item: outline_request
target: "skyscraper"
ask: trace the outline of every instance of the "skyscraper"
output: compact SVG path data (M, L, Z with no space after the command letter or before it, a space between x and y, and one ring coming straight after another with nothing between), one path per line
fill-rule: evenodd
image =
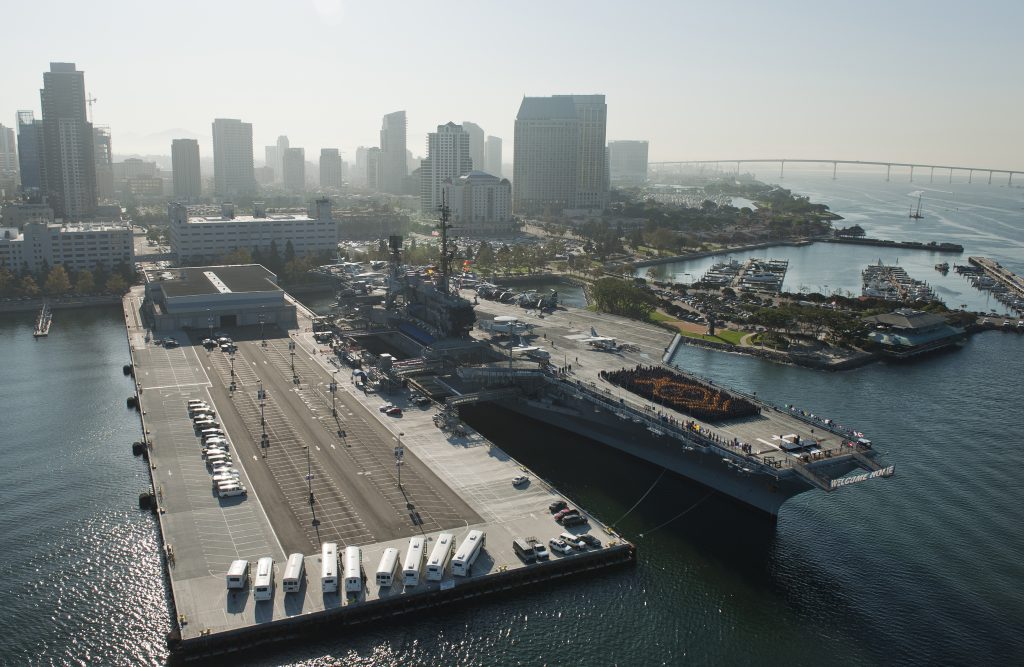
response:
M304 149L298 147L294 148L285 148L282 158L282 182L285 188L293 192L303 192L305 189L305 162Z
M173 192L176 199L187 203L197 201L201 195L201 178L199 144L197 140L191 139L173 139L171 148L172 157Z
M273 175L271 182L279 180L281 175L279 172L280 162L276 145L271 146L265 146L265 167L267 167Z
M320 155L320 187L323 189L340 189L343 183L342 168L342 162L338 148L322 148Z
M284 159L285 153L290 147L290 143L288 137L284 135L280 135L277 140L276 145L276 151L274 152L275 162L273 166L275 175L275 182L283 183L284 179Z
M237 195L251 194L255 192L255 178L253 158L252 125L236 119L215 119L212 125L214 160L214 183L216 195L223 198L231 198Z
M550 97L524 97L516 119L514 145L513 210L518 213L533 214L546 212L559 213L565 209L601 209L607 204L607 165L605 145L607 111L604 95L558 95Z
M43 135L43 166L44 190L55 216L71 220L78 220L92 215L96 206L96 179L92 125L87 121L84 73L76 70L74 63L50 63L50 71L43 74L44 84L40 92Z
M378 186L381 191L398 194L402 192L404 181L408 173L406 158L407 128L406 114L404 110L394 112L384 116L380 133L380 170L381 178Z
M420 188L421 210L425 212L435 212L441 203L442 186L447 179L454 180L472 171L472 162L469 152L469 136L460 125L450 122L444 125L439 125L436 132L428 133L427 146L427 157L421 163L421 175Z
M638 185L646 182L648 165L648 142L635 140L608 141L609 169L611 182L627 185Z
M472 170L477 170L481 171L485 170L485 160L484 156L485 148L485 134L483 129L474 123L467 121L463 121L462 127L469 137L469 152L472 163Z
M38 198L42 191L43 185L43 167L42 152L43 148L42 131L42 121L34 119L33 111L17 111L17 132L18 154L22 191L32 199Z
M365 175L367 188L375 191L379 190L382 178L381 149L377 147L371 147L366 150L365 158L366 162L366 168Z
M484 169L483 170L493 175L501 177L502 173L502 139L494 136L487 136L485 144Z
M110 128L93 126L94 146L94 158L96 174L96 190L98 198L112 199L114 197L112 148Z
M0 175L7 174L7 175L16 174L19 170L17 153L14 130L0 124Z

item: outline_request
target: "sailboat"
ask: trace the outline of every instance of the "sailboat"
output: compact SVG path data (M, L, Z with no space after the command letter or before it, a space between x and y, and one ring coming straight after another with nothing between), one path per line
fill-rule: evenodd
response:
M921 203L922 195L919 193L919 197L916 210L912 207L908 218L915 219L921 219L924 217L921 212Z

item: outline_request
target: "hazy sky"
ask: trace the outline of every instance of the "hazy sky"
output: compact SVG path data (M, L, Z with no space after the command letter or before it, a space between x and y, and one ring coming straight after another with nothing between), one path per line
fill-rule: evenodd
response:
M511 161L514 120L522 95L604 93L608 103L608 139L649 139L651 161L776 156L928 162L1024 170L1024 0L935 2L873 1L676 2L522 1L516 2L358 2L342 0L159 2L37 0L6 3L1 15L7 28L0 44L0 123L12 125L16 109L39 109L39 89L49 61L72 61L85 71L87 88L95 98L95 123L110 125L115 152L169 152L170 138L182 129L198 135L207 155L212 118L232 116L254 124L256 161L280 133L315 159L321 147L341 147L350 161L358 145L377 145L382 114L407 109L410 150L424 154L425 133L444 122L470 120L505 140L505 162Z

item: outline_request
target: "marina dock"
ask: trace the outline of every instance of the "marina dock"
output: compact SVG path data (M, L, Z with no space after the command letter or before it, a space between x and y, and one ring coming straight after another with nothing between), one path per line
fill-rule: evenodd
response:
M122 301L144 435L143 448L149 462L174 612L174 627L168 643L178 656L204 657L274 642L316 629L341 628L581 572L635 561L635 548L591 516L589 526L567 529L553 521L548 505L555 501L572 502L470 428L448 433L434 426L437 405L415 406L406 389L382 396L358 389L350 369L341 369L313 338L309 311L299 307L299 329L284 331L268 325L227 328L238 349L232 354L198 345L206 329L171 332L181 346L159 346L151 339L139 315L143 293L137 287ZM384 549L395 546L404 555L411 537L424 537L428 551L441 532L453 533L457 544L473 529L484 531L487 544L466 578L447 573L441 581L379 588L373 576ZM230 443L233 462L248 495L217 498L185 402L197 399L212 405ZM278 585L270 601L255 601L251 588L229 592L224 577L232 561L273 557L278 583L291 553L303 553L306 577L298 593L284 593ZM356 595L321 592L321 545L326 542L362 548L363 587ZM527 565L515 554L513 538L535 539L544 544L564 530L593 535L602 545ZM379 409L387 402L403 408L401 417L386 415ZM523 474L530 480L514 487L512 478Z
M973 256L968 258L970 264L982 270L995 284L1000 286L1006 293L1005 303L1019 312L1024 304L1024 279L993 260L985 257Z

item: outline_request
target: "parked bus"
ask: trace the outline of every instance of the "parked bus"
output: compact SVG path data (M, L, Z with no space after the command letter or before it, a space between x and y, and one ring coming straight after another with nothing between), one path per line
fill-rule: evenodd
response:
M322 564L321 577L322 591L326 593L338 592L338 565L337 544L332 542L327 542L322 545Z
M362 583L361 548L354 546L346 546L344 554L344 565L345 591L348 593L357 593L361 591Z
M293 553L288 558L282 580L282 588L285 593L292 592L299 592L304 578L304 556L300 553Z
M454 535L449 533L442 533L438 537L427 563L426 578L429 581L441 581L444 575L451 558L454 544Z
M409 544L403 564L403 584L406 586L414 586L418 585L423 563L425 547L425 538L421 537L414 537L410 539Z
M453 576L470 576L472 565L479 555L485 543L486 537L484 532L479 530L472 530L462 542L456 552L455 556L451 562Z
M254 600L269 600L273 598L274 582L274 573L273 571L274 561L272 557L263 557L258 560L256 573L254 580Z
M228 589L243 589L247 586L249 577L249 561L239 559L232 562L227 572L226 579L226 585Z
M536 554L533 546L529 544L522 538L516 537L513 541L513 548L516 554L526 563L532 563L536 561Z
M399 554L399 549L392 547L388 547L384 551L376 572L376 582L378 587L389 587L393 584L398 571L399 562L398 558Z

